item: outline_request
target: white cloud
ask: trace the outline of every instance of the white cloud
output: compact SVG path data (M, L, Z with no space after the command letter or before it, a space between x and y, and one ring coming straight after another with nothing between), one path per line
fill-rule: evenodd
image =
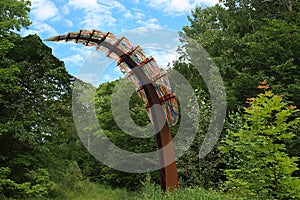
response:
M66 19L64 20L68 27L73 27L74 24L73 23L71 20Z
M79 73L78 76L78 78L85 82L90 83L94 85L98 85L97 84L99 77L97 74L91 73L85 73L83 74Z
M68 5L71 6L75 7L76 8L91 10L94 8L96 9L97 8L99 4L98 5L97 0L69 0Z
M124 15L125 18L128 19L133 19L134 17L132 13L128 10L127 10Z
M29 30L24 30L23 33L24 37L25 35L34 34L43 35L43 37L46 37L58 34L57 30L47 22L51 21L53 22L61 20L58 9L54 3L50 0L31 0L32 6L31 4L31 9L32 9L30 13L31 17L31 19L33 22Z
M94 50L95 52L94 48L90 47L88 47L74 43L71 44L73 44L70 48L71 52L72 50L73 52L81 55L85 58L86 58L92 54L93 52Z
M137 20L137 24L144 26L142 27L153 28L161 28L161 25L160 27L159 22L157 18L149 18L151 19L143 20Z
M107 74L106 74L101 78L105 81L109 81L112 80L112 76Z
M32 20L42 22L46 20L54 17L58 15L58 10L56 6L52 1L48 0L31 0L32 6L31 5L32 10L31 13L34 19Z
M43 33L48 33L50 35L54 35L58 34L57 30L53 27L45 23L41 24L37 24L36 27L38 27L39 30Z
M70 10L68 6L66 5L65 4L62 8L63 14L67 15L68 14L70 13Z
M56 35L58 34L57 30L53 27L46 23L42 23L36 22L31 26L31 29L27 30L26 29L23 33L24 36L31 34L43 35L47 36L51 36Z
M104 5L105 4L107 4L110 8L114 8L116 10L123 12L127 11L127 9L124 5L117 1L113 1L109 0L111 1L105 1Z
M163 68L167 68L168 64L170 63L172 68L173 61L179 57L177 50L178 46L180 45L178 33L173 30L169 30L161 28L147 28L143 27L145 28L140 28L132 30L127 31L122 34L129 39L132 43L134 45L138 44L145 52L148 57L150 55L155 58L159 66Z
M206 5L211 6L216 4L220 1L218 0L145 0L146 3L151 7L156 9L163 10L164 13L170 15L180 15L189 13L189 12L197 6L202 5Z
M119 2L118 1L110 0L101 0L103 1L95 0L69 0L68 4L67 4L69 8L80 9L85 11L82 13L81 20L80 24L86 29L100 29L104 26L113 26L117 20L115 18L113 12L116 13L120 12L127 13L127 11L126 7Z
M132 13L130 12L135 23L136 24L140 26L139 28L143 28L141 27L148 28L161 28L161 24L160 26L159 21L157 18L147 18L149 17L145 15L144 12L138 9L134 8L133 10L132 8Z
M169 63L171 68L172 66L172 64L174 60L175 60L179 57L177 52L175 51L167 51L156 49L150 49L152 48L148 49L147 50L152 57L154 57L154 58L159 66L160 67L166 69L168 68L168 65Z
M135 19L139 20L140 19L146 18L146 15L143 13L144 12L138 9L133 9L133 14Z
M80 54L75 54L70 56L60 59L67 63L78 65L78 63L82 63L84 59L82 55Z

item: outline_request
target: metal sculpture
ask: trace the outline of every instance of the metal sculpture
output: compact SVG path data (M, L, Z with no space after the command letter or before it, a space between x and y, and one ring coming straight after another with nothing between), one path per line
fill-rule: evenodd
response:
M170 132L169 126L174 126L177 122L179 117L177 100L175 95L171 90L170 82L165 71L159 68L154 58L150 56L146 58L146 55L141 47L132 45L128 39L124 37L118 38L109 32L105 33L95 30L91 31L85 30L81 30L78 32L73 32L66 34L53 37L45 40L50 41L72 41L83 44L86 46L95 46L97 51L105 52L107 57L117 61L117 64L120 69L126 76L137 88L138 95L142 98L145 103L148 115L154 126L156 133L156 139L159 149L162 149L162 153L159 154L160 161L160 165L165 167L160 169L161 186L162 190L172 190L178 188L178 177L174 149L172 143L172 138ZM170 163L170 159L172 162L167 167L165 163ZM162 105L160 106L153 106L155 105Z

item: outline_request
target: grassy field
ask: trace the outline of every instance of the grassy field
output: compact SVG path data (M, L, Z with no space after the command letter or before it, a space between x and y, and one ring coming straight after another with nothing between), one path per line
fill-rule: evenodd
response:
M65 185L56 186L50 193L51 198L40 197L21 199L24 200L121 200L184 200L224 200L235 199L223 193L219 193L215 191L209 190L205 190L199 187L195 188L181 188L172 192L161 192L160 186L149 183L140 183L144 186L140 190L136 191L129 191L125 189L113 189L107 186L94 183L87 180L78 181L70 188L69 186ZM0 195L0 200L15 200L11 198L7 199Z
M62 191L60 195L54 199L65 200L120 200L118 199L127 200L178 200L186 199L197 200L226 200L232 199L225 195L219 194L214 191L208 191L201 188L192 188L194 189L186 188L181 188L178 190L171 193L165 193L161 192L159 186L151 185L146 186L142 189L138 191L133 192L127 191L124 189L112 189L106 186L96 184L88 182L83 182L81 186L73 190L68 190Z
M184 199L199 200L226 200L233 199L223 195L216 193L218 192L212 191L208 191L201 188L192 188L194 189L188 188L180 188L179 190L171 192L172 193L163 193L158 186L146 186L140 193L136 192L130 199L134 199L139 200L137 199L154 200L180 200Z

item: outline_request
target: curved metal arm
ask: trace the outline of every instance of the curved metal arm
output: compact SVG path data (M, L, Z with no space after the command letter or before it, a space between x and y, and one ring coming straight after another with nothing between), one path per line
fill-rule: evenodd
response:
M151 80L147 76L138 63L137 63L129 56L128 52L125 52L120 49L114 44L107 42L106 39L109 33L103 34L99 39L93 38L95 30L89 33L89 37L82 36L83 30L78 33L71 33L64 35L53 37L46 40L49 41L74 40L77 42L82 40L83 45L90 46L91 42L98 45L98 47L102 46L106 48L110 51L108 55L112 52L118 56L120 62L125 62L130 68L140 81L144 90L150 107L155 131L156 135L156 139L159 149L162 149L162 153L159 154L161 167L163 166L160 171L161 185L162 190L172 190L179 187L178 184L178 178L175 157L174 149L172 145L172 139L169 127L166 120L165 114L161 106L152 106L155 105L161 105L160 98L156 92ZM167 160L171 160L173 161L170 165L166 166ZM170 148L163 148L169 144Z

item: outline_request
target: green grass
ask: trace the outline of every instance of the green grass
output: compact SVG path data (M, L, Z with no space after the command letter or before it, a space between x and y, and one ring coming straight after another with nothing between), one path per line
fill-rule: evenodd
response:
M127 199L127 197L129 193L124 189L113 189L107 186L97 184L89 182L90 181L83 181L79 183L78 183L76 187L72 190L68 189L69 190L62 190L60 191L60 195L56 198L54 199L59 200L106 200L123 199Z
M175 191L167 193L164 193L161 191L159 186L151 185L146 186L142 189L138 191L134 192L130 192L123 189L112 189L106 186L96 184L88 182L86 184L75 190L71 191L64 191L61 197L57 198L63 200L117 200L121 199L126 200L179 200L187 199L196 200L221 200L232 199L225 195L220 194L214 191L208 191L201 188L181 188Z
M161 191L159 186L151 184L144 187L140 191L131 192L124 189L113 189L109 187L89 182L90 181L82 181L77 183L75 188L71 189L64 189L64 187L58 188L55 193L56 197L51 199L56 200L120 200L118 199L127 200L190 200L226 200L233 199L224 194L221 194L215 191L208 191L201 188L181 188L175 191L167 193L164 193ZM26 200L45 200L48 198L31 198Z
M175 191L167 193L163 193L158 186L151 185L144 188L141 192L137 192L130 198L128 199L140 200L138 199L149 200L181 200L185 199L190 200L188 199L195 200L226 200L233 199L223 194L220 194L214 191L208 191L201 188L181 188Z

